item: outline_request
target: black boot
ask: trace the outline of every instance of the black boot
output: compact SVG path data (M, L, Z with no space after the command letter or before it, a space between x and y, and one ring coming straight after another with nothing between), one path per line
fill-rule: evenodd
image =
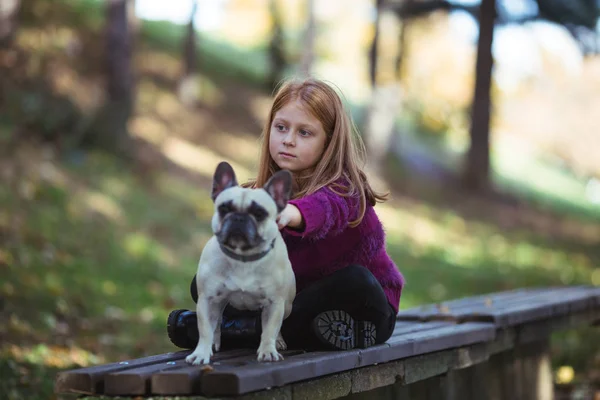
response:
M329 310L321 313L314 318L312 322L312 329L318 340L328 348L338 350L346 350L356 348L366 348L374 345L376 338L376 327L372 322L355 320L347 312L340 310Z
M167 331L169 339L175 346L186 349L191 349L195 348L199 338L197 326L197 317L195 312L183 309L177 309L179 310L174 310L169 314L167 322Z
M199 339L199 335L197 325L197 317L196 312L183 309L179 309L171 312L168 317L167 326L167 332L170 340L175 346L186 349L194 349ZM249 339L259 337L262 331L260 320L260 316L249 314L251 315L241 315L231 318L226 315L223 315L221 326L221 337L227 339Z

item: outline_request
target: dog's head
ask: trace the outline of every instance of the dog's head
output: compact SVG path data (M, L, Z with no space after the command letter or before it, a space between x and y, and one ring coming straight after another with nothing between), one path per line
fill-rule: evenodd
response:
M215 204L215 213L212 220L212 229L220 244L226 248L238 254L251 254L264 247L265 242L271 243L279 232L276 221L277 216L286 206L290 196L292 180L291 173L284 170L278 172L272 176L263 188L257 189L249 189L238 186L235 174L232 167L226 162L221 162L217 167L213 179L212 198Z

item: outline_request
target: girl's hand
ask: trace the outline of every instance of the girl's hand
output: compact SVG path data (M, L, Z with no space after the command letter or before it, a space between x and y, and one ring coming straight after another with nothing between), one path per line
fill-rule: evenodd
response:
M287 226L293 229L298 229L303 228L304 222L301 214L298 208L293 205L288 203L284 209L282 210L277 219L278 228L282 229Z

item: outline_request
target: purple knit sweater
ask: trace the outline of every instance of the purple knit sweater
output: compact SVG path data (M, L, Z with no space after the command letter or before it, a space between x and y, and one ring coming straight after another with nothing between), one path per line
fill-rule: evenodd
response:
M305 229L301 231L286 228L281 231L288 250L289 256L296 279L297 293L319 279L351 264L359 264L369 269L381 285L391 306L397 313L402 289L404 285L404 279L397 267L386 252L385 245L385 234L381 223L372 206L367 206L364 217L360 224L354 228L348 226L349 222L355 219L359 210L359 202L357 197L343 197L325 187L310 195L290 202L299 209L305 222Z

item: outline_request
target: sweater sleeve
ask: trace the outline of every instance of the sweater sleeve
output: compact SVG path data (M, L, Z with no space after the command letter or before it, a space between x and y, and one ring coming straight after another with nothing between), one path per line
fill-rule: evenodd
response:
M298 208L303 218L305 225L303 231L285 228L286 232L293 236L300 236L304 238L317 239L321 239L329 235L336 235L342 232L348 225L351 220L355 219L358 213L359 202L357 197L345 197L335 193L330 188L323 188L318 191L308 196L288 202Z

